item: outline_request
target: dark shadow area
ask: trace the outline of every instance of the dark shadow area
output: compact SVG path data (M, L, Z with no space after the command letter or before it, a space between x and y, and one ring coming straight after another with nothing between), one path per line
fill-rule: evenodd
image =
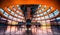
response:
M60 20L53 20L55 21L51 21L51 27L53 34L54 35L59 35L60 33L60 26L58 22L60 22Z

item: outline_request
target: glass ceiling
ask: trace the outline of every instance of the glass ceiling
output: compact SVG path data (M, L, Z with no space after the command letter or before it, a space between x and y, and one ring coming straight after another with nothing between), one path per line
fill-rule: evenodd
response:
M47 13L51 12L52 8L52 6L48 8L45 12L43 12L47 7L45 4L44 7L41 9L40 9L42 5L40 5L36 8L38 8L38 11L34 13L36 13L37 14L33 15L33 18L31 19L37 20L43 20L55 17L56 16L59 14L59 10L57 9L53 12L49 14ZM17 21L15 20L21 21L23 20L20 20L20 18L25 19L23 16L19 16L21 15L25 15L23 13L19 11L20 10L21 10L21 7L18 5L16 5L17 7L19 10L16 10L17 9L13 7L15 6L12 6L15 11L14 13L8 6L7 10L11 13L9 14L6 12L1 8L0 7L0 12L2 12L2 14L6 17L7 17L12 20L13 20ZM9 15L12 14L14 16ZM18 14L15 13L16 11L17 13ZM18 15L19 13L20 15ZM58 17L57 19L59 19ZM44 13L41 13L42 12ZM46 14L47 14L47 15L46 16ZM34 19L34 18L35 18L36 19Z

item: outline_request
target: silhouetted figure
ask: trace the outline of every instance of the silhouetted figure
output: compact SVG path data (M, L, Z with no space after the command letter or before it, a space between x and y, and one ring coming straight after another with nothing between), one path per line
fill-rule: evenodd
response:
M26 23L26 27L29 28L31 27L31 20L29 19L27 19Z
M25 33L22 35L32 35L32 31L28 29L31 27L31 20L29 19L27 19L26 23L26 27L27 29Z

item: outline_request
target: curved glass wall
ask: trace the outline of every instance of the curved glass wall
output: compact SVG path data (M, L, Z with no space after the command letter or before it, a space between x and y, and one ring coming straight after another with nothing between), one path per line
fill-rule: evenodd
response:
M53 13L50 13L49 15L48 12L50 12L51 11L52 7L50 7L50 9L48 9L47 11L41 14L35 14L34 17L39 17L39 18L42 17L41 20L43 20L43 19L49 19L49 18L52 18L58 15L59 13L58 9L55 10ZM45 15L45 18L44 15ZM46 14L46 15L45 14ZM47 14L48 14L48 15ZM43 18L44 17L44 18Z
M10 19L16 21L20 21L18 22L23 21L23 20L18 19L20 18L24 18L22 16L18 16L17 14L14 15L19 17L17 18L16 18L12 16L7 13L2 9L0 9L0 12L2 12L4 16ZM13 11L12 14L14 14ZM7 18L7 20L8 20L8 19Z

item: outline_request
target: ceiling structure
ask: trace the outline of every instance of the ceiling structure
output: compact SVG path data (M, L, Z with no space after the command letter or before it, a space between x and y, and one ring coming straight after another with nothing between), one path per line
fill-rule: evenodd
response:
M21 0L12 0L14 1L10 0L1 0L0 3L0 16L4 17L5 19L10 20L21 22L25 22L27 17L24 16L24 12L26 11L22 10L23 5L27 7L32 7L33 5L37 5L36 6L35 10L36 9L35 13L31 16L32 15L28 12L28 18L31 19L29 18L30 16L33 22L34 21L47 20L49 20L55 18L60 17L60 9L59 0L45 0L41 1L43 0L37 0L39 1L35 0L34 1L32 0L28 1L28 0L27 1ZM34 2L31 2L32 1ZM29 9L30 8L28 8L28 9Z

